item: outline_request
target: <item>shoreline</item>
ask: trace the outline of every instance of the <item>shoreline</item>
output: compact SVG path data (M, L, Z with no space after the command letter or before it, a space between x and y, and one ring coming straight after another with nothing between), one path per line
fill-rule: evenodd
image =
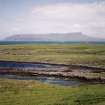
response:
M82 68L86 69L99 70L105 71L105 67L95 66L89 66L82 64L67 64L59 63L55 63L41 62L35 62L29 61L31 62L25 61L18 61L4 60L0 60L0 64L1 62L4 63L11 63L24 64L38 64L47 65L56 66L60 66L69 67L75 69L73 68L77 68L80 69L78 68L82 69Z
M0 62L4 62L2 63L6 62L20 64L39 64L50 66L47 68L46 66L45 68L41 67L37 68L39 67L34 67L30 68L26 67L22 68L16 67L18 68L6 67L8 68L4 67L0 67L0 74L11 74L15 75L28 76L46 76L50 77L67 78L69 79L74 78L86 81L93 82L105 83L105 76L104 76L100 74L105 72L105 68L100 68L87 66L77 65L73 65L57 64L44 63L34 62L25 62L9 61L0 61ZM54 67L54 68L51 67L55 66Z

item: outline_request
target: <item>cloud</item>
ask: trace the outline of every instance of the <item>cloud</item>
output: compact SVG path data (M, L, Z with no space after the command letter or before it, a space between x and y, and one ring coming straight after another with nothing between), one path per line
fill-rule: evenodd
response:
M52 5L38 6L33 8L32 11L33 20L39 20L39 22L45 25L45 27L47 28L43 28L43 29L47 30L46 29L58 31L57 30L72 32L70 31L81 31L90 35L94 35L98 36L100 33L101 35L105 34L105 29L104 31L105 23L105 2L97 3L96 1L95 3L89 4L77 4L67 3L69 4L64 3ZM50 26L48 27L46 27L46 26Z
M88 35L92 36L103 37L105 38L105 2L99 2L101 3L95 2L91 3L62 3L50 4L42 5L38 6L36 5L30 9L31 10L27 12L21 16L20 16L15 19L14 19L12 23L8 25L6 30L11 31L10 33L51 33L60 32L58 33L65 32L82 32Z

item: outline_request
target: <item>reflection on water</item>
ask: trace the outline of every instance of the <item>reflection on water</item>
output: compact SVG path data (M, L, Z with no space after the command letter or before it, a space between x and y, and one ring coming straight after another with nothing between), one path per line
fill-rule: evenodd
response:
M9 61L0 61L0 68L13 68L21 70L23 69L26 70L33 70L31 69L36 70L43 70L41 69L48 70L61 70L63 69L64 71L65 66L61 64L55 64L39 63L30 63L32 62L28 63L24 62L19 63L21 62ZM49 77L41 76L22 76L16 75L4 74L0 74L0 78L16 79L23 80L37 80L43 83L51 84L55 84L67 86L74 86L79 85L83 82L78 81L80 80L70 79L69 80L62 78ZM22 69L19 69L20 68Z
M0 69L4 68L3 69L5 68L6 70L7 68L10 69L22 70L26 71L24 70L28 71L33 70L51 70L49 71L54 70L62 70L67 69L67 66L66 66L62 64L56 64L42 63L38 63L26 62L22 62L8 61L0 61Z
M57 68L64 67L64 65L60 64L54 64L42 63L38 63L26 62L22 62L8 61L0 61L0 67L3 68L36 68L34 67L39 68L55 68L53 67Z
M12 75L7 75L9 74L1 75L0 73L0 78L5 78L12 79L25 80L35 80L39 81L43 83L54 84L66 86L77 86L81 84L82 82L78 80L74 79L71 79L67 80L69 79L59 78L52 77L38 76L26 76Z

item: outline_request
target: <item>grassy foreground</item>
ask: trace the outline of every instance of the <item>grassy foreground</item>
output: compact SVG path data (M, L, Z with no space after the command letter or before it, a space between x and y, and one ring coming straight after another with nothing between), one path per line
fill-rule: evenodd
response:
M105 85L90 85L75 87L70 87L58 86L43 84L40 83L35 81L16 80L0 79L0 105L105 105Z
M73 64L80 64L92 66L98 66L105 67L105 45L103 44L22 44L18 45L0 45L0 60L7 60L24 61L30 61L43 62L56 63Z
M0 80L0 105L105 105L105 85L87 85L75 87L69 87L50 85L46 85L36 81L29 81L1 79ZM89 44L26 44L20 45L0 45L0 60L6 60L21 61L25 61L30 62L28 61L41 62L55 63L74 64L80 64L92 66L96 66L105 67L105 45L99 44L101 45ZM94 74L95 76L98 74Z

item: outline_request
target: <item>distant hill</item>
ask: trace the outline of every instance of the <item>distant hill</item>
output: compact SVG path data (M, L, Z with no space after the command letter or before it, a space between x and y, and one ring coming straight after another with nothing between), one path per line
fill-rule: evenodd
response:
M58 41L58 42L62 41L60 42L64 41L68 41L77 42L75 41L82 42L80 41L84 42L97 41L105 41L105 40L97 38L90 37L86 35L82 34L84 33L78 32L74 32L76 33L58 33L44 34L19 34L10 36L4 39L6 41Z

